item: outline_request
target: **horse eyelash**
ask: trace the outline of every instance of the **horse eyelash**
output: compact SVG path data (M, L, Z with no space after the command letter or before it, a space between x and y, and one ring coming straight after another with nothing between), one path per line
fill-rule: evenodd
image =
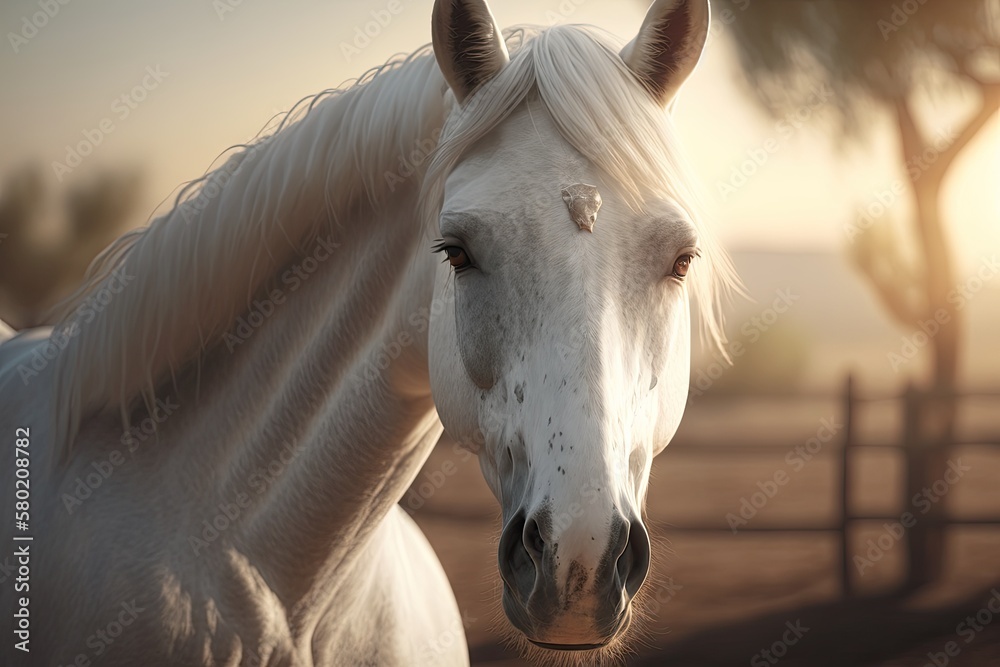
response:
M430 250L435 254L443 252L446 248L451 246L443 239L436 239ZM453 273L456 274L460 273L471 267L467 266L465 267L453 269ZM448 262L449 258L446 256L441 262L444 263Z

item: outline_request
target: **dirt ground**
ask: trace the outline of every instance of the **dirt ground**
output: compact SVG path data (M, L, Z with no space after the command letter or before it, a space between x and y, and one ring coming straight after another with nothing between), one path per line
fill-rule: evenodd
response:
M780 469L790 480L747 522L747 526L801 525L828 526L839 522L839 438L833 438L800 467L790 467L785 457L793 446L816 435L822 422L839 424L838 403L833 400L795 406L708 402L690 405L679 435L654 464L647 509L649 527L655 538L654 573L646 585L650 590L651 625L628 665L720 665L773 664L751 661L783 634L785 623L800 621L811 630L781 658L781 665L869 665L884 667L1000 666L1000 613L972 635L958 624L986 607L992 587L1000 587L1000 526L950 527L947 532L947 574L940 583L905 598L884 595L903 577L905 544L897 540L861 571L852 566L853 598L844 598L840 591L838 533L819 530L797 532L729 530L725 519ZM443 561L464 616L474 664L507 667L525 664L503 647L496 555L500 509L482 479L477 459L443 440L401 504L411 510ZM950 517L1000 516L1000 449L970 444L957 447L949 457L970 468L941 495ZM898 516L908 509L902 498L903 458L898 449L858 449L852 460L852 512ZM888 405L861 411L857 428L863 442L891 442L900 416ZM1000 437L1000 419L982 406L963 408L960 438L971 443ZM879 521L858 523L851 532L851 553L864 557L885 529ZM693 524L719 527L715 531L687 529ZM753 447L767 442L776 445L772 451Z

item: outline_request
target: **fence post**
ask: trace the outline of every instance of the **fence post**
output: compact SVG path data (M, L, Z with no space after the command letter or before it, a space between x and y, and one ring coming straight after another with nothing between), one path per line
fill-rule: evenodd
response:
M844 435L840 461L841 471L840 506L841 516L840 537L841 559L841 570L840 574L842 595L847 596L852 595L852 579L850 571L851 564L850 549L850 526L851 522L850 507L850 491L851 485L850 462L850 452L853 442L853 430L854 386L853 375L849 373L846 380L843 409L844 413Z
M925 481L927 460L927 453L921 441L920 425L922 397L911 381L907 384L903 397L904 418L902 447L906 462L906 479L904 483L902 505L904 511L910 511L912 495L919 493ZM928 539L928 522L922 517L917 517L916 523L908 530L906 544L907 561L905 565L906 576L902 586L904 591L912 591L929 581L927 555L924 548Z

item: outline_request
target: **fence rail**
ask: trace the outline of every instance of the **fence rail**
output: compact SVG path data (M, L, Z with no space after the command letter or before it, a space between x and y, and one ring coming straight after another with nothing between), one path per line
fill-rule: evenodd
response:
M839 482L837 486L839 519L826 522L743 525L739 532L777 533L782 532L830 532L839 534L839 577L843 594L852 594L850 541L852 526L858 522L900 521L900 514L859 513L851 510L852 485L851 456L855 449L869 448L902 450L906 474L902 490L904 507L908 506L907 500L939 479L931 476L935 469L941 469L944 455L958 446L1000 447L1000 434L970 439L955 438L953 434L955 407L963 401L1000 401L1000 390L981 388L965 391L933 391L917 390L911 385L901 394L858 396L852 376L848 376L843 393L822 392L776 393L754 398L765 400L806 402L821 401L840 402L844 425L841 442L825 445L836 457ZM1000 516L981 516L965 517L942 514L940 504L935 504L932 511L906 530L906 576L901 588L912 589L936 579L941 575L941 555L944 549L945 531L950 526L1000 526ZM857 407L863 403L902 401L904 421L898 440L891 442L860 442L857 432ZM722 452L755 455L790 449L799 443L766 441L741 444L719 443L675 443L670 449L691 452ZM663 524L669 531L706 533L732 531L725 523L688 522ZM947 426L942 434L928 437L921 422L934 407L943 413L950 410L943 418ZM746 395L724 394L711 397L713 401L746 401Z

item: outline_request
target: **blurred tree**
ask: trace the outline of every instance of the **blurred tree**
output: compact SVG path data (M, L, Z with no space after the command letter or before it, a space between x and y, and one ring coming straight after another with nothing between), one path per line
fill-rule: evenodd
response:
M794 321L780 320L759 334L757 342L744 345L742 353L733 357L733 365L712 385L715 391L738 393L771 392L789 392L801 387L812 351L810 342L813 337ZM730 340L740 340L739 331L731 334Z
M58 298L62 297L76 289L93 259L112 241L124 232L141 202L142 188L142 176L136 169L123 169L99 171L91 179L77 185L69 190L64 198L68 242L60 248L64 264ZM57 299L51 301L49 305L54 304Z
M3 236L0 246L0 287L5 298L4 311L0 317L18 329L25 325L30 304L36 303L53 288L57 278L46 268L50 262L39 245L36 232L45 215L46 191L44 179L40 170L35 165L29 165L9 175L0 192L0 232Z
M28 165L8 175L0 192L0 295L4 296L0 308L0 318L17 328L42 325L48 310L80 283L92 259L112 240L123 232L139 201L141 193L141 176L134 170L102 171L69 189L60 200L62 207L54 207L41 170L35 165Z
M963 325L962 314L948 298L957 281L939 203L942 185L956 158L1000 108L1000 4L995 0L813 0L798 2L783 0L715 0L715 17L732 37L752 95L776 119L807 105L817 86L829 86L835 118L845 138L859 139L881 117L872 111L883 110L892 118L899 137L900 158L912 190L916 210L910 225L880 225L878 234L855 228L852 240L856 262L893 318L911 334L929 320L946 321L931 338L932 371L928 389L943 397L955 389ZM918 119L918 100L934 97L938 92L973 91L979 103L959 129L937 136ZM944 541L931 520L911 529L911 569L908 583L912 588L940 576ZM948 443L954 431L955 405L950 398L929 401L920 427L928 443ZM944 477L947 451L916 453L911 461L911 477L917 489ZM938 518L944 514L944 502L934 505Z

